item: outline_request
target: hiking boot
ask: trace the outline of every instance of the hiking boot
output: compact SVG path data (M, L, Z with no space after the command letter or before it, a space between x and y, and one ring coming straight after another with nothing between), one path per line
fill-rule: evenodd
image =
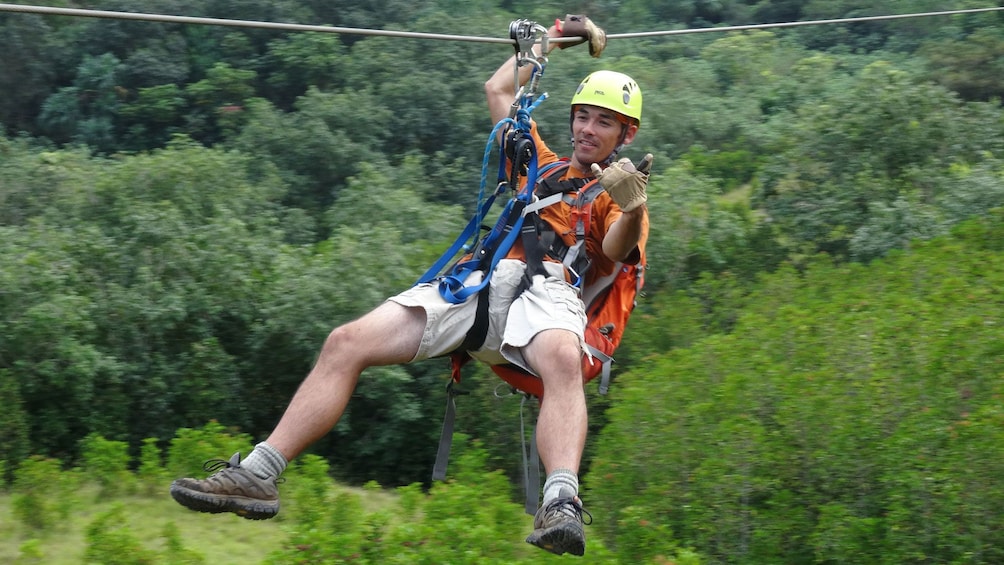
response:
M592 523L592 515L582 507L581 502L570 490L564 489L561 496L547 503L536 512L534 519L534 531L526 538L526 542L558 555L569 553L579 556L585 555L585 535L583 525ZM583 514L588 517L588 521L584 523Z
M171 484L170 493L177 502L192 510L209 513L232 512L247 519L258 520L271 518L279 512L279 503L276 477L262 479L240 465L240 452L233 455L229 461L219 459L207 461L204 467L205 472L216 472L204 480L188 478L177 479Z

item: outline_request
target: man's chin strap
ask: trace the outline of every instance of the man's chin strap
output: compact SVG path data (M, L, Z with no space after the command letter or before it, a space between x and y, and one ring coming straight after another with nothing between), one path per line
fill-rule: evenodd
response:
M614 149L606 159L597 163L604 168L608 166L613 163L616 157L619 153L625 146L623 143L619 143ZM570 138L571 144L574 150L575 143L574 138Z
M600 165L605 168L613 163L616 157L623 148L625 144L621 143L622 144L617 145L611 153Z

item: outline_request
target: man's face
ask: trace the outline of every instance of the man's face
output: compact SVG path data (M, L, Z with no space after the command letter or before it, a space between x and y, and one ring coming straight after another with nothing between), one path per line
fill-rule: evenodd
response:
M629 143L637 130L637 126L627 124L620 115L610 110L594 106L584 105L577 105L573 113L571 127L574 143L573 156L573 164L584 171L588 171L591 164L600 163L607 159L620 143Z

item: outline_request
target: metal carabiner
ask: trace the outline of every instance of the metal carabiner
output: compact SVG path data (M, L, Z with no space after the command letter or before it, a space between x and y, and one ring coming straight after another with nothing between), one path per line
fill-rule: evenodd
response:
M535 93L540 76L543 72L547 59L543 54L538 57L534 54L532 49L539 39L542 46L542 53L547 53L548 41L547 29L530 20L521 19L510 22L510 38L515 41L516 59L516 65L514 72L516 78L515 83L518 87L519 83L518 78L519 68L529 64L535 67L530 82L526 91L531 98Z

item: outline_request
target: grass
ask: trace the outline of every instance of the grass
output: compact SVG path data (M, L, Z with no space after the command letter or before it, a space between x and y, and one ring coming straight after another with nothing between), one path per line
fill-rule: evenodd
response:
M98 515L110 509L116 504L123 505L132 534L149 549L158 550L163 548L165 527L172 523L176 528L182 543L186 548L202 555L206 563L260 563L269 552L279 548L286 538L282 516L266 521L246 520L231 514L210 515L197 513L181 507L170 498L165 487L163 495L146 495L124 496L111 499L98 499L99 489L95 486L78 490L69 518L62 524L51 531L37 533L19 522L13 512L10 494L0 494L0 563L16 564L24 543L35 540L42 559L28 562L56 565L82 564L86 546L85 531Z

